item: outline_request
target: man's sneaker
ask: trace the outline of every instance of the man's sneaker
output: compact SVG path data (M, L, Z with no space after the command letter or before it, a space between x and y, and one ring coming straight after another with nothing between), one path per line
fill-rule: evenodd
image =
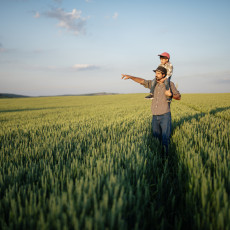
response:
M153 95L151 94L145 97L145 99L153 100L151 99L153 99Z

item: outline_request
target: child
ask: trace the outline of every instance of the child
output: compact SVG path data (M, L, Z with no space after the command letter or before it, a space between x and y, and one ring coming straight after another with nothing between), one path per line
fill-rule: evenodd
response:
M164 53L157 55L161 57L160 58L161 64L158 66L161 66L167 69L167 75L164 81L164 83L167 91L168 90L170 89L170 81L173 71L173 65L169 62L170 56L168 53L164 52ZM156 79L154 79L153 82L152 86L150 90L150 95L149 95L144 98L148 99L153 99L154 95L154 90L157 83ZM170 102L171 102L171 97L168 97L167 95L167 101Z

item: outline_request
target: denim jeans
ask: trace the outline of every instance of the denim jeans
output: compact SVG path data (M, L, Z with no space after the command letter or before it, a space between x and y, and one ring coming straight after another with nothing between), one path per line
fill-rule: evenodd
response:
M169 90L170 86L170 81L171 77L167 77L169 78L166 78L164 82L166 89L167 90Z
M154 78L152 84L151 88L150 89L150 93L153 94L154 94L154 91L157 83L156 78Z
M161 143L163 146L164 147L165 145L166 152L167 154L170 142L171 130L171 113L169 112L167 113L160 115L153 115L152 122L153 136L157 138Z

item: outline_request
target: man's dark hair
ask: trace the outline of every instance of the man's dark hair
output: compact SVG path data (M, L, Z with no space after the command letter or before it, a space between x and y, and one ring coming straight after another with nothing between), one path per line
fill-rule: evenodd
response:
M163 74L165 74L166 77L167 73L167 69L161 66L157 66L159 67L155 70L153 70L154 72L159 71Z

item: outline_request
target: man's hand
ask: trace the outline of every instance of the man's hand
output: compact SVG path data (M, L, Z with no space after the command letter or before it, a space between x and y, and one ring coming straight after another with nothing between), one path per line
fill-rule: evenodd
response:
M130 75L120 74L122 75L122 79L126 80L131 78L131 76Z
M165 91L165 95L171 97L172 95L171 91L169 90L171 89Z

